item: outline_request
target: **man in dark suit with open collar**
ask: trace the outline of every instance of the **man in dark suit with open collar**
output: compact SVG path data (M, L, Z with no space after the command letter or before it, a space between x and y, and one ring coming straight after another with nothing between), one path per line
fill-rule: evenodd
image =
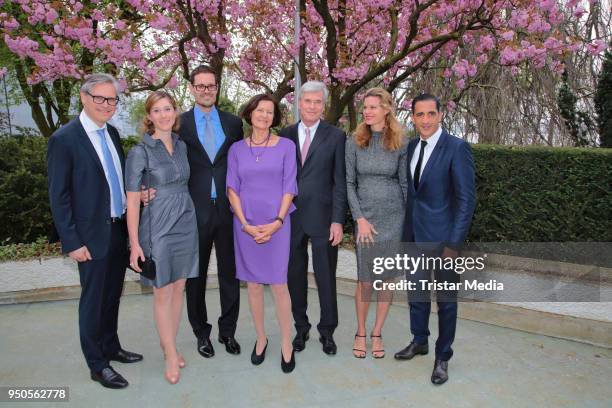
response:
M338 324L337 296L336 291L336 273L338 246L342 239L347 205L345 155L346 136L343 131L320 119L329 93L323 82L309 81L302 86L299 99L300 121L282 130L280 136L290 138L296 145L298 168L298 194L294 201L296 209L291 215L292 232L288 273L288 285L291 297L293 315L297 333L293 341L293 346L296 351L302 351L309 336L310 325L307 314L307 278L308 258L307 247L310 238L312 249L312 260L321 311L320 320L317 326L324 353L331 355L336 354L337 348L333 338L333 333Z
M117 130L107 123L116 111L118 84L112 76L105 74L94 74L87 78L80 90L83 109L79 116L56 131L49 139L47 157L50 202L53 218L62 246L62 252L77 262L82 290L79 305L79 330L81 347L91 373L91 378L108 388L125 388L129 383L109 365L110 360L131 363L142 360L142 355L122 350L117 333L117 325L120 297L122 292L127 259L127 234L125 222L126 201L123 180L125 160Z
M408 144L408 171L412 178L411 186L408 191L408 196L402 241L414 242L418 250L414 256L419 256L422 249L427 257L457 258L459 250L468 235L476 203L475 172L471 149L469 143L446 132L441 126L442 114L439 98L429 94L421 94L412 100L412 117L418 136ZM439 332L435 347L435 361L431 381L438 386L448 380L448 362L453 354L452 345L455 336L457 317L457 290L436 291ZM397 360L409 360L417 355L428 354L428 324L431 307L430 292L420 290L410 295L410 323L413 340L407 347L395 354ZM434 275L437 282L459 282L458 276L453 269L435 269ZM409 278L419 286L421 280L431 281L431 270L419 269Z
M186 143L190 168L189 190L196 209L199 235L200 277L187 280L186 289L188 316L194 332L198 340L198 350L201 355L208 358L214 356L214 349L210 340L211 326L208 321L205 299L207 273L213 242L216 250L221 307L221 315L218 320L219 328L219 342L224 344L227 352L231 354L240 354L240 346L235 339L235 334L239 311L239 282L236 278L232 223L233 217L226 194L227 152L232 144L243 139L243 127L241 119L227 112L221 111L215 108L217 89L217 85L214 71L209 66L199 66L191 72L189 88L195 98L195 107L181 115L180 137Z

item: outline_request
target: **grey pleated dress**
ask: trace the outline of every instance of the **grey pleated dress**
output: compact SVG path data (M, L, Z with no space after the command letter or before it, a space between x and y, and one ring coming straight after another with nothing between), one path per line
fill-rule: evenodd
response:
M369 246L357 245L356 250L359 280L368 282L378 279L391 279L403 273L399 270L391 270L379 275L372 273L373 257L394 257L399 250L405 212L408 185L407 150L407 140L403 139L402 147L395 151L389 151L384 148L380 132L374 132L369 146L362 148L356 144L353 137L347 139L345 153L348 202L355 224L355 234L358 234L356 219L363 217L371 223L378 234L374 236L375 244Z
M169 154L162 142L145 133L141 142L130 150L126 162L126 191L139 192L141 185L148 185L145 171L147 160L144 148L148 154L150 172L150 186L156 189L156 196L141 212L139 227L139 241L145 255L149 257L149 221L150 221L152 241L152 257L156 264L156 277L154 282L141 276L141 280L158 288L162 287L179 279L197 277L199 273L198 238L197 225L194 205L188 190L188 182L190 173L185 142L178 139L178 135L172 133L173 155Z

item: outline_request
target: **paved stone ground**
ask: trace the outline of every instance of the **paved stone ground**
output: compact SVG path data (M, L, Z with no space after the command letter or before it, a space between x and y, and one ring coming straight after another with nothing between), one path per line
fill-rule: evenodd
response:
M485 406L506 407L609 407L612 403L612 350L464 320L459 320L454 357L450 363L450 381L438 388L429 381L434 355L420 356L409 362L394 362L393 353L406 345L410 338L407 309L398 305L392 307L383 332L388 356L381 360L352 358L351 352L355 323L353 298L339 295L340 325L335 335L339 348L338 355L331 357L323 354L314 331L305 351L297 354L297 368L290 376L280 371L280 344L271 293L266 292L266 323L270 341L265 362L259 367L251 366L249 358L255 336L247 304L246 290L242 290L243 299L237 337L243 349L240 356L229 355L215 340L216 357L204 360L195 350L195 342L185 314L179 335L179 347L188 362L178 385L171 386L163 379L164 366L153 321L151 295L133 295L123 297L120 315L120 337L125 348L144 353L144 362L130 365L115 363L114 367L131 382L125 390L108 390L91 381L79 349L76 300L0 306L0 385L24 386L29 385L70 386L70 401L56 406L93 407L210 407L371 407L442 406L465 407ZM219 315L218 290L212 289L207 293L210 317ZM316 324L318 312L316 292L310 291L310 317ZM437 333L437 320L433 314L430 323L433 340ZM0 406L49 406L43 403L0 404Z
M53 258L44 261L42 264L38 262L20 262L0 263L0 292L7 292L28 290L53 287L79 285L79 279L76 264L67 258ZM600 286L601 297L599 302L501 302L509 305L558 314L607 322L612 322L612 285ZM342 248L339 252L337 272L337 278L356 280L356 261L354 251ZM208 276L216 276L217 272L216 257L213 249L210 260ZM126 273L126 281L138 281L138 275L129 270ZM312 273L312 265L310 264L309 269Z

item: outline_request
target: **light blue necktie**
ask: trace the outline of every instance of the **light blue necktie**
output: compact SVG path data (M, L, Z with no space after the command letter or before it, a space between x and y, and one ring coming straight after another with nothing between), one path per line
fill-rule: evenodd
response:
M203 146L207 153L211 161L213 163L217 153L215 137L212 128L211 122L210 113L204 113L205 120L205 124L203 142ZM214 177L212 179L211 194L211 198L215 199L217 197L216 193L216 189Z
M110 187L112 192L111 196L113 213L112 216L120 217L123 213L122 194L120 181L114 163L111 152L108 146L105 135L105 129L98 129L96 131L100 137L101 144L104 161L109 178Z

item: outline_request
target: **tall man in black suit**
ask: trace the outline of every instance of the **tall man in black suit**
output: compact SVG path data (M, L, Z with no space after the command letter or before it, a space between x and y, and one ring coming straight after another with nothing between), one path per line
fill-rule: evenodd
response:
M117 333L117 324L120 298L123 286L127 256L127 234L125 222L126 201L123 182L124 156L117 130L106 123L116 111L118 84L112 76L105 74L90 75L82 86L79 93L84 108L79 116L55 132L49 140L47 158L50 203L54 221L62 246L62 251L77 261L82 291L79 304L79 322L80 342L92 379L109 388L125 388L129 383L109 365L109 360L130 363L142 360L142 355L122 350Z
M296 209L291 215L291 242L288 275L288 285L291 297L293 314L297 333L293 341L293 346L296 351L302 351L309 336L310 325L307 314L307 295L308 285L307 278L308 258L307 247L310 238L312 249L312 260L321 311L319 324L317 326L324 353L331 355L336 354L337 348L333 338L333 333L338 324L337 296L336 291L336 273L338 246L342 239L347 203L345 157L345 148L346 136L343 131L320 119L329 93L323 82L309 81L302 86L299 99L300 121L282 130L279 135L291 139L296 145L298 168L298 195L294 200Z
M442 116L441 105L437 97L429 94L421 94L412 100L412 117L418 136L408 144L408 172L413 177L407 200L402 241L413 242L417 248L425 248L425 254L430 257L455 258L469 231L476 203L474 163L469 143L450 134L441 127ZM452 290L437 291L438 321L439 332L435 347L435 361L431 381L438 386L448 380L448 362L453 354L452 345L455 335L457 316L457 292ZM429 291L417 291L409 301L412 341L407 347L395 354L397 360L408 360L419 354L428 354L428 325L431 306ZM458 275L451 269L435 269L434 274L437 282L459 282ZM432 270L418 269L411 278L419 287L421 280L430 280Z
M201 355L208 358L214 356L214 349L210 340L211 326L208 321L205 299L207 273L212 247L214 242L217 260L221 307L221 315L218 320L219 328L219 342L224 344L227 352L233 354L240 354L240 346L234 338L239 312L239 295L240 287L236 275L233 240L232 215L226 193L227 153L232 144L243 139L243 127L241 119L227 112L221 111L215 108L217 89L217 85L214 71L208 66L199 66L191 72L189 88L195 99L195 107L181 115L180 137L186 143L190 168L189 190L195 206L199 233L200 277L187 280L186 286L188 317L198 341L198 350Z

